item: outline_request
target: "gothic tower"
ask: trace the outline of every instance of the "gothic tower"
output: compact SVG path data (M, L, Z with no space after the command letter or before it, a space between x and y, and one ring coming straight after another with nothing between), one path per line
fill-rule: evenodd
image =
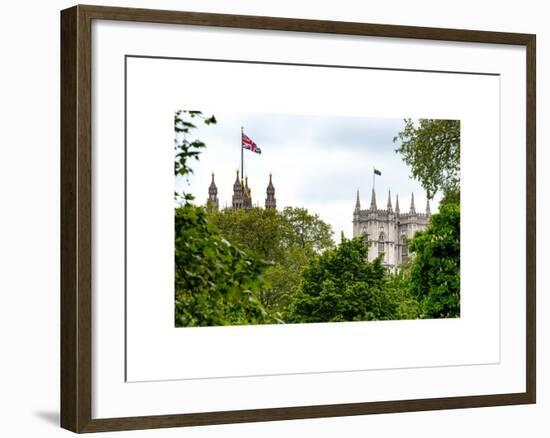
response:
M275 188L274 187L272 181L272 175L270 172L269 177L269 183L266 190L266 194L267 196L265 200L265 208L276 208Z
M237 169L236 174L236 179L233 186L232 209L238 209L243 208L244 204L244 190L243 185L239 178L239 172Z
M243 208L248 209L252 208L252 203L251 190L248 184L248 177L245 177L243 185Z
M377 210L376 195L373 187L372 191L371 196L370 210L372 211L376 211Z
M396 204L395 211L396 215L399 215L400 214L399 199L398 194L396 194Z
M212 178L211 183L208 190L208 195L207 206L217 209L219 208L218 190L214 180L214 173L212 173Z
M389 191L385 210L377 207L376 192L372 189L370 204L367 209L361 209L361 205L358 190L353 214L353 237L361 236L369 244L367 258L370 262L379 256L383 265L393 271L409 261L408 243L417 231L425 229L429 223L431 214L429 202L426 202L426 212L417 212L414 199L414 194L411 194L410 207L408 212L400 212L399 198L396 194L395 205L392 204L391 192Z

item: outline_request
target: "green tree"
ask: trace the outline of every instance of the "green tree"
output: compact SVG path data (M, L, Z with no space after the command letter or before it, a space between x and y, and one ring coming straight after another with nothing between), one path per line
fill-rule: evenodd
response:
M449 204L453 204L460 205L460 189L456 188L458 189L450 189L445 192L443 197L440 201L440 206L442 205Z
M188 203L175 209L175 325L181 327L271 323L278 322L277 315L266 310L261 304L259 294L267 287L263 275L268 264L254 255L245 252L235 247L222 236L215 226L208 222L203 208Z
M212 209L208 210L208 219L219 228L224 236L237 247L273 263L265 270L265 278L268 286L260 294L262 303L266 308L279 312L285 309L295 288L299 283L302 271L313 257L324 250L333 246L331 227L320 219L318 215L309 213L307 209L287 207L282 211L271 209L253 208L248 210L242 209L235 210L229 209L218 211Z
M286 207L282 212L282 216L286 224L287 229L285 245L288 247L298 246L308 252L310 255L318 253L332 247L334 244L332 237L333 232L331 226L325 222L316 214L310 214L306 208Z
M217 121L214 115L205 118L201 111L177 110L174 115L175 145L175 164L174 168L175 176L180 176L187 177L194 172L191 167L190 160L199 160L199 156L202 149L206 147L205 143L196 138L192 139L190 137L192 132L197 126L190 120L195 119L201 120L206 125L216 124ZM193 197L190 193L175 193L176 198L181 202L186 203L192 201Z
M179 327L272 323L279 322L276 314L265 309L260 300L260 293L268 286L263 275L269 264L253 254L249 254L234 246L222 236L216 226L208 222L205 209L192 204L193 196L185 193L178 193L175 198L180 200L180 206L175 209L175 325ZM206 117L199 111L181 111L175 112L174 126L175 132L175 177L185 177L192 173L191 161L199 159L200 151L207 146L192 135L197 126L190 120L199 119L206 125L216 124L215 116Z
M282 243L286 232L284 222L276 209L264 209L256 207L248 210L240 209L209 210L208 215L209 221L216 225L228 240L241 249L255 254L265 260L274 261L278 261L284 258L284 250Z
M414 238L410 242L409 247L415 254L410 266L411 288L412 293L420 303L422 318L447 318L460 316L460 208L458 204L451 203L440 206L439 213L432 216L428 227L416 233Z
M367 261L368 244L361 238L356 238L349 240L343 239L337 247L327 250L313 259L303 272L301 281L296 294L292 298L285 318L286 322L321 322L395 319L397 307L385 290L386 276L386 271L382 264L381 259L377 258L372 262Z
M430 199L438 192L454 192L455 196L460 189L460 120L419 119L417 123L411 119L404 119L405 125L393 140L400 143L396 151L402 155L403 159L410 169L413 177L419 181L426 191Z
M268 287L260 293L262 304L273 311L284 313L301 279L301 273L311 260L311 256L305 252L302 248L295 246L286 250L284 259L266 268L265 277Z
M281 212L275 209L265 209L256 207L249 209L226 209L219 211L209 209L209 220L216 225L229 240L242 249L253 252L264 259L276 262L284 261L291 250L299 247L309 257L333 246L332 231L330 225L326 223L316 214L310 214L306 208L285 207Z
M405 266L400 268L400 270L393 274L388 275L385 288L391 300L395 302L397 307L396 308L395 319L399 320L412 319L417 319L421 317L421 310L419 301L416 299L411 290L412 287L409 269Z

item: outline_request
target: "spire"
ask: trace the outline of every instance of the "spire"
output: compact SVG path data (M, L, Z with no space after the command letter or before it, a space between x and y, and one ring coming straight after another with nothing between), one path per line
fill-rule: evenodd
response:
M414 201L414 193L411 193L411 199L410 210L410 214L416 214L415 206Z
M357 189L356 202L355 207L355 211L359 211L360 209L360 204L359 189Z
M426 215L429 216L431 215L430 205L428 196L427 198L426 207Z
M233 186L232 208L234 209L238 209L243 207L243 186L239 178L239 170L237 170L236 173L236 179Z
M243 206L246 208L250 208L252 207L252 203L251 190L248 184L248 177L247 175L244 179L243 186Z
M215 183L215 178L214 180L215 175L213 171L211 175L212 176L211 183L209 187L209 194L217 194L217 187Z
M396 202L395 213L398 214L400 213L399 202L399 198L397 193L396 198Z
M376 197L375 192L373 187L371 197L370 210L377 210L376 199Z
M272 181L272 175L270 172L269 177L269 182L266 191L265 208L276 208L275 188L274 187Z
M392 212L391 194L391 190L388 190L388 195L387 208L388 212Z
M216 209L219 208L219 201L217 196L218 192L218 190L214 180L214 172L212 172L212 178L211 183L208 190L208 195L207 206L209 205L215 207Z

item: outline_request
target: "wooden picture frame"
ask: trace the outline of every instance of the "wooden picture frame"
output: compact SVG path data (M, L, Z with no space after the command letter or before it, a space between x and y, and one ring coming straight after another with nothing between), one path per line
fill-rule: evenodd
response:
M91 432L298 419L506 405L536 403L536 163L535 148L536 126L536 80L535 75L536 35L510 33L297 19L89 6L75 6L61 12L61 427L76 432ZM113 418L92 418L92 196L92 95L91 84L92 58L92 24L93 20L102 20L189 25L363 36L497 44L522 46L526 48L526 165L526 291L526 337L525 342L526 392L517 393L307 406Z

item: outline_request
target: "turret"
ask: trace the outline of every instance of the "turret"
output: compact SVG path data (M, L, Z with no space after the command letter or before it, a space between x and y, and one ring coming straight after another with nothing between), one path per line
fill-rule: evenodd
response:
M243 208L243 186L239 178L239 172L237 169L236 174L236 179L233 186L232 208L235 209Z
M412 214L416 214L415 206L414 201L414 193L411 193L411 197L410 212L408 213Z
M391 192L392 191L388 190L388 194L387 209L388 212L392 212L393 208L392 210L391 196Z
M207 206L213 207L217 209L219 208L219 200L217 196L218 192L218 190L214 180L214 174L212 171L212 178L211 183L208 190L208 195Z
M272 181L272 175L270 172L269 177L269 182L266 191L265 208L276 208L275 188L274 187Z
M396 203L395 212L398 216L400 213L399 200L398 193L396 196Z
M357 213L360 211L361 205L360 207L360 202L359 189L357 189L356 200L354 212Z
M371 197L370 210L375 211L377 210L376 197L375 192L373 187Z
M252 203L251 190L248 184L248 177L245 177L243 184L243 207L248 209L252 207Z

